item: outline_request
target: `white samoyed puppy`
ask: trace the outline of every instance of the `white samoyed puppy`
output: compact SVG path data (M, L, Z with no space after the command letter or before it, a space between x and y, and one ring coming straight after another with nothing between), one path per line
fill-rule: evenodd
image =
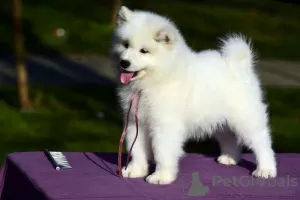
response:
M277 173L275 156L272 147L268 118L267 107L263 102L262 93L259 80L254 69L254 55L249 42L241 35L230 35L221 40L220 50L208 50L196 52L189 48L175 24L165 17L147 11L131 10L123 5L118 14L112 42L112 62L120 77L120 86L118 90L118 94L124 114L125 123L132 93L138 92L139 96L138 104L138 123L139 133L132 151L132 159L127 168L122 170L123 176L132 178L145 177L147 182L154 184L169 184L176 180L179 169L179 160L184 155L183 146L188 139L197 139L212 135L218 142L222 153L217 159L220 164L229 165L235 165L239 161L241 152L241 144L249 147L253 152L257 161L257 168L252 174L257 177L276 177ZM135 111L136 100L130 113L126 143L128 151L136 137ZM222 125L227 125L235 134L231 135L215 131ZM156 166L155 172L149 175L148 162L151 158L155 160Z

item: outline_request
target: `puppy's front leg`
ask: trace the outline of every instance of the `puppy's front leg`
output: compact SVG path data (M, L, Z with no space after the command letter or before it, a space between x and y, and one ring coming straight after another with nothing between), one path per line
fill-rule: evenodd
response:
M185 137L184 136L185 132L184 127L181 123L172 123L157 125L151 133L153 153L154 153L154 157L156 164L156 169L154 173L146 178L146 181L153 184L169 184L176 180L177 177L179 160L184 153L183 150L183 145Z
M124 177L137 178L144 177L148 175L148 161L151 154L151 150L148 135L146 135L143 127L139 125L139 131L138 136L135 143L132 149L132 153L131 155L132 159L128 165L127 169L126 170L123 166L122 173ZM136 127L135 123L131 122L130 122L128 126L126 138L126 145L127 151L128 153L130 149L136 136Z

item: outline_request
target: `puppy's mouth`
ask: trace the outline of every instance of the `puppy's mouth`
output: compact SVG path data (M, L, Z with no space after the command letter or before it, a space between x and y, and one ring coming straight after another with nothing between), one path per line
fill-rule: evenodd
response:
M121 70L121 72L120 79L123 84L127 84L133 79L138 76L139 71L131 71Z

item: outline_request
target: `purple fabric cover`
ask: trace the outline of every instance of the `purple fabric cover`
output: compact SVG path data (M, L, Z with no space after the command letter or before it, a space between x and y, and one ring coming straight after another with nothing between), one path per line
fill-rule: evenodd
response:
M30 152L26 153L15 153L9 154L1 170L2 176L0 190L2 187L1 200L16 200L20 199L37 200L56 200L60 199L69 200L94 200L98 199L115 200L119 199L126 200L179 200L188 199L219 200L240 199L275 200L279 199L300 200L300 154L277 154L278 168L278 177L271 182L259 186L257 181L262 179L255 179L250 176L255 167L255 161L252 154L246 154L242 157L244 158L238 166L226 166L216 163L215 157L207 156L196 154L189 154L181 160L180 167L180 173L178 179L175 183L168 185L155 185L149 184L142 179L131 179L121 178L117 176L117 154L113 153L65 153L66 156L73 169L67 169L55 170L42 152ZM189 192L193 182L195 173L197 173L202 184L210 189L205 195L191 196ZM194 185L194 195L198 187ZM218 179L218 183L212 181Z

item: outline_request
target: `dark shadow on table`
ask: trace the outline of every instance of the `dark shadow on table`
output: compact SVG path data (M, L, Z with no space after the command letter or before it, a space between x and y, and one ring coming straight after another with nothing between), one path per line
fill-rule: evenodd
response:
M11 200L24 199L24 197L29 200L45 200L45 196L41 191L36 189L34 185L32 184L30 179L23 173L25 172L21 172L19 168L9 160L8 159L3 167L5 167L4 176L2 180L2 191L0 191L0 200Z
M207 157L215 158L215 162L217 162L216 160L220 153L219 150L218 143L213 139L208 139L208 140L196 142L194 141L187 142L184 148L185 152L188 153L198 153ZM118 154L116 153L95 153L95 155L101 159L101 160L112 164L117 166L118 164ZM238 164L236 165L238 166L247 169L249 172L250 175L254 169L255 171L256 165L256 164L252 162L242 158ZM225 134L234 134L226 126L222 129L218 129L218 133ZM127 159L127 154L122 153L122 167L124 167L126 163ZM150 173L153 173L155 169L155 163L150 163ZM243 149L243 153L250 153L250 151L245 149ZM110 171L111 174L117 174L117 172L112 172ZM108 167L107 169L102 169L107 171Z
M101 160L101 163L106 167L101 166L91 159L85 154L88 159L92 162L98 166L103 170L107 172L112 175L117 176L119 176L118 173L120 172L111 170L112 169L108 167L105 162L111 163L112 164L118 166L118 154L113 152L107 153L108 152L102 153L95 152L94 154ZM128 154L123 153L121 157L122 167L124 167L126 165L127 155Z

